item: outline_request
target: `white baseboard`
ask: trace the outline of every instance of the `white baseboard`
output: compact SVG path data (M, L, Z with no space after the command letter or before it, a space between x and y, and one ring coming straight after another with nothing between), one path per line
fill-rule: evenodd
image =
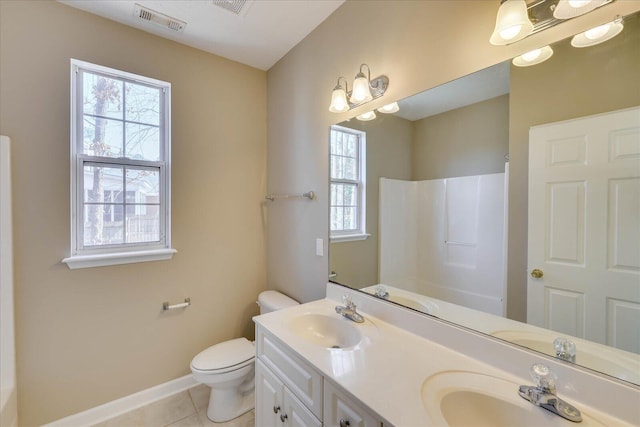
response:
M194 380L191 374L185 376L141 391L87 410L52 422L42 427L82 427L94 425L151 403L196 386L198 382Z

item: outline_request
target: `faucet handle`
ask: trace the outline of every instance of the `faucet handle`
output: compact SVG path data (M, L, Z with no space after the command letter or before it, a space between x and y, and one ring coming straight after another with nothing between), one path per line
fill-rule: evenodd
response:
M349 295L344 295L342 299L343 299L343 303L345 306L346 307L350 309L355 309L356 306Z
M568 339L561 337L559 337L554 340L553 345L556 352L556 357L560 359L568 361L575 362L576 354L576 346L573 342Z
M538 389L541 389L554 394L556 389L555 387L557 376L549 367L543 364L533 364L530 369L530 373Z

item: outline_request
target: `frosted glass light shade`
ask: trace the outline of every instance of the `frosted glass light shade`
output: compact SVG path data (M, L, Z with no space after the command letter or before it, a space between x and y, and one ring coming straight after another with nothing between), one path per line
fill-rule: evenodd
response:
M337 87L332 91L331 103L329 109L330 112L339 113L345 112L349 110L349 105L347 101L346 91L341 87Z
M369 81L365 75L360 72L356 77L353 84L353 88L350 100L351 104L358 104L370 101L373 99L370 89Z
M523 67L535 65L543 62L550 58L553 54L553 51L550 46L544 46L544 47L530 51L513 59L512 63L516 66Z
M379 112L388 114L397 112L399 109L397 102L393 102L393 103L388 104L381 107L377 109Z
M620 18L611 22L591 29L576 35L572 38L571 43L572 47L580 48L593 46L604 42L611 39L620 33L624 27Z
M529 19L525 0L506 0L500 7L497 15L495 28L490 38L490 43L494 45L503 45L515 42L522 39L532 33L533 29L533 25Z
M356 115L356 119L363 121L367 121L372 120L376 118L376 115L374 111L370 111L357 116Z
M558 19L570 19L585 14L607 3L607 0L560 0L553 12L553 16Z

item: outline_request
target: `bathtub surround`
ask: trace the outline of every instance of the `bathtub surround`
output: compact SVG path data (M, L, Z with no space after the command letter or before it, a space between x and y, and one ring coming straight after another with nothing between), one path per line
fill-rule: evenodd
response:
M189 363L195 354L214 343L242 336L253 338L251 316L259 312L254 299L266 286L264 220L260 202L266 193L266 73L78 10L53 1L1 1L0 6L0 133L12 138L16 339L19 416L21 426L41 425L190 374ZM60 260L69 254L69 163L70 57L170 82L172 86L172 244L179 251L172 260L70 271ZM162 312L162 301L181 301L190 296L192 305L187 309Z

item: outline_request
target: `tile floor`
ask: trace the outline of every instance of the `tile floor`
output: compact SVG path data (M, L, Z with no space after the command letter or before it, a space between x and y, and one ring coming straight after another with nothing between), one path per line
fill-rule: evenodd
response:
M249 412L231 421L224 423L214 423L207 418L206 413L210 390L206 385L202 384L169 397L95 425L91 427L207 427L211 426L224 427L255 427L254 411Z

